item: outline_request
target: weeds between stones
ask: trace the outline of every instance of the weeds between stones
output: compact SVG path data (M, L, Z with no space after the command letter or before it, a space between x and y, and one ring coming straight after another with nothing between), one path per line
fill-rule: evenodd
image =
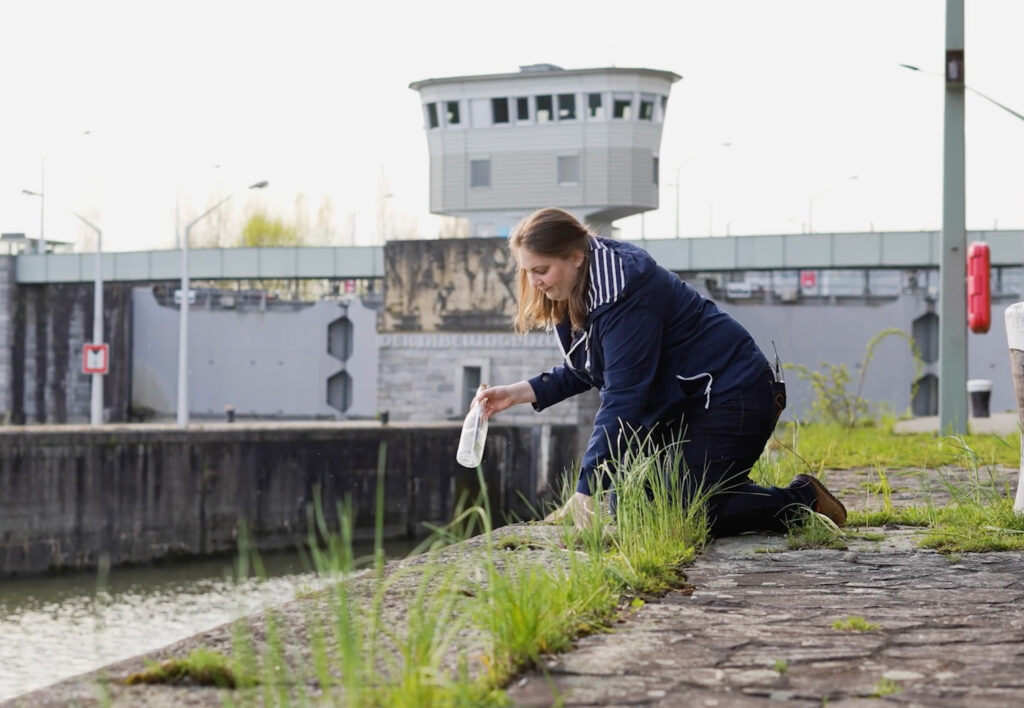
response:
M617 467L618 523L611 527L607 514L584 533L564 525L551 536L524 531L496 541L482 473L478 471L482 502L458 510L451 523L434 534L415 561L389 570L383 562L381 514L386 449L382 447L378 467L378 516L373 557L359 560L353 554L353 510L348 502L338 506L338 530L331 530L318 503L309 512L308 558L321 577L332 581L328 589L303 593L300 623L286 618L286 610L276 608L234 624L231 656L200 654L213 666L230 667L235 680L211 684L232 690L221 695L226 703L255 701L270 705L420 706L499 705L505 701L501 687L522 669L539 664L540 656L567 649L577 637L605 630L619 614L643 605L636 595L663 592L682 583L680 566L691 561L706 542L704 514L698 503L685 506L674 478L678 461L655 450L635 454ZM265 576L258 556L241 530L239 571ZM442 554L448 545L465 539L475 531L481 532L477 550L464 550L458 564ZM175 680L170 670L146 674L155 682ZM193 655L171 666L197 666Z
M662 593L683 583L681 569L707 544L706 489L687 501L679 488L680 446L653 449L639 445L612 470L617 499L615 520L605 512L584 532L564 523L553 535L532 534L529 527L496 541L484 481L478 470L482 493L479 504L458 508L452 522L423 543L421 561L390 572L384 563L381 512L386 449L380 448L374 554L368 559L354 558L351 504L338 507L338 529L329 529L319 505L310 511L308 552L311 566L332 583L327 590L303 593L304 626L297 628L276 610L236 623L231 655L223 660L236 673L235 692L225 693L224 701L255 699L274 705L330 704L351 706L498 705L505 700L501 687L520 670L540 663L541 655L565 649L579 636L603 630L640 596ZM783 429L799 456L770 449L751 473L757 482L781 486L808 469L821 475L839 459L871 467L878 479L867 491L881 500L881 512L850 512L851 525L918 524L931 529L922 541L946 553L1024 546L1024 522L1014 515L1007 485L997 483L989 467L1011 443L974 436L944 441L943 464L950 464L950 446L965 475L943 470L939 485L952 501L946 506L894 507L888 469L900 466L927 466L929 461L915 458L920 442L904 446L883 428L868 438L862 428L844 429L841 437L826 426L806 425ZM831 527L815 514L808 514L806 523L789 538L800 547L838 546L865 533ZM445 547L480 532L480 549L460 567L442 554ZM251 564L261 573L258 555L243 548L239 564ZM927 455L935 456L936 439L930 436ZM569 474L565 497L574 489L574 475ZM608 496L599 489L595 491L602 508Z
M876 631L880 629L880 625L868 621L860 616L849 616L836 620L831 624L831 628L841 631L846 631L865 632Z

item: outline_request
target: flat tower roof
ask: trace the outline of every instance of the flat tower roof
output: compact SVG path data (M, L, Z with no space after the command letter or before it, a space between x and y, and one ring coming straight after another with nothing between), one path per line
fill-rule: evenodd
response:
M545 75L560 76L574 76L602 74L646 75L670 81L674 83L683 77L673 72L643 68L608 67L600 68L572 69L564 69L551 65L540 64L524 66L517 72L494 74L472 75L438 78L431 78L415 81L409 84L410 89L419 90L427 86L451 83L458 83L518 78L533 79Z

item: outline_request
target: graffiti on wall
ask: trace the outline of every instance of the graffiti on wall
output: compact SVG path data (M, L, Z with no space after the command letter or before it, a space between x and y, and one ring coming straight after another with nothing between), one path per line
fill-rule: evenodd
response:
M384 332L419 331L510 331L515 310L515 265L505 238L469 238L471 239L388 242L385 246L385 309L380 328Z

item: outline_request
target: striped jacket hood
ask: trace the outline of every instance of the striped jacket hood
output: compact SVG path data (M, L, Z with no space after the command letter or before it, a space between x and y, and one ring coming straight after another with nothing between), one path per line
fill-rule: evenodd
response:
M589 290L587 298L588 322L615 303L624 293L634 290L651 275L653 262L646 252L627 243L591 236L590 241Z

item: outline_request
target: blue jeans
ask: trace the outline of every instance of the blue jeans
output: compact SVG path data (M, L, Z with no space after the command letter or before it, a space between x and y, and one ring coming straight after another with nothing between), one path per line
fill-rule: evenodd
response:
M716 400L712 391L710 408L687 411L677 423L681 428L682 450L686 465L683 490L689 500L702 490L712 490L708 508L708 518L711 534L716 537L733 535L748 531L784 531L789 523L814 500L814 493L808 484L797 488L761 487L750 481L749 472L762 453L774 429L780 408L777 399L780 390L774 385L774 376L769 367L759 379L745 389L728 395L725 400ZM783 393L781 407L785 406Z

